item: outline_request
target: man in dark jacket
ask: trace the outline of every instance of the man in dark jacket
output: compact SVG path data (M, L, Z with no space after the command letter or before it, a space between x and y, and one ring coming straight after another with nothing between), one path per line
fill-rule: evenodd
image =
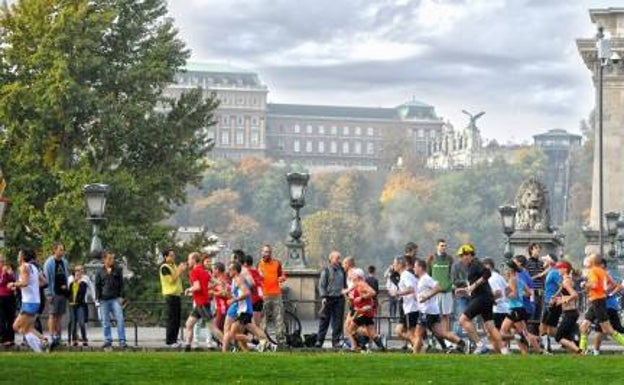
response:
M320 314L318 337L316 347L321 348L323 344L331 321L332 327L332 346L336 348L340 347L340 340L343 330L343 325L344 307L345 303L342 291L346 286L346 280L345 273L340 262L340 253L334 250L329 257L329 266L322 270L319 281L319 292L322 299L322 304Z
M110 349L112 346L111 321L110 316L112 312L117 324L117 330L120 347L125 348L127 347L126 341L124 320L122 304L123 282L123 275L122 268L115 263L114 258L114 254L109 251L104 251L102 254L103 267L97 272L95 285L96 289L96 304L100 305L101 320L103 328L104 340L103 349Z

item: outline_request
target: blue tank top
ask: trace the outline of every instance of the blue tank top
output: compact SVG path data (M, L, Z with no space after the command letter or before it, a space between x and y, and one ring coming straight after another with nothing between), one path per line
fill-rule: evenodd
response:
M508 304L510 309L520 308L524 308L523 297L524 289L526 285L520 278L518 274L515 275L516 287L516 295L512 298L510 295L508 298Z
M244 313L253 314L253 310L252 303L250 295L245 298L241 300L237 301L232 305L235 305L237 309L237 314L242 314ZM233 298L238 298L240 289L233 283L232 290ZM245 282L248 287L249 285L246 280Z

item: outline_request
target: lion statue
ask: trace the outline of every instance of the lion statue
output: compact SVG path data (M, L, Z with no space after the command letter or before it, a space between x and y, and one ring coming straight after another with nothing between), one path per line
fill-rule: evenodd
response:
M515 204L517 208L516 219L516 230L530 230L542 232L550 231L550 218L548 200L548 192L545 186L535 177L530 177L521 184L516 195Z

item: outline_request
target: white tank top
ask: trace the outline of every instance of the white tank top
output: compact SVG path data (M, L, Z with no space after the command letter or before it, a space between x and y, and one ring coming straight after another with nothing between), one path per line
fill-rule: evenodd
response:
M26 265L29 270L29 275L28 279L27 286L21 288L21 298L22 303L40 303L41 299L40 297L39 282L39 271L33 264L29 263Z

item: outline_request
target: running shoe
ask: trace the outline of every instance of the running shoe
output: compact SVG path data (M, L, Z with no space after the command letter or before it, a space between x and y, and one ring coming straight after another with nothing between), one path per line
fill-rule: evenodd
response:
M473 354L477 355L488 354L489 352L489 350L487 346L485 345L481 345L483 346L477 346L477 348L475 349Z
M50 353L51 351L51 346L47 339L44 338L42 341L41 345L43 350L47 353Z
M107 342L102 345L102 349L106 351L111 351L112 349L112 343L108 342Z
M191 352L192 350L192 349L191 345L187 344L186 346L185 344L184 351L185 352Z

